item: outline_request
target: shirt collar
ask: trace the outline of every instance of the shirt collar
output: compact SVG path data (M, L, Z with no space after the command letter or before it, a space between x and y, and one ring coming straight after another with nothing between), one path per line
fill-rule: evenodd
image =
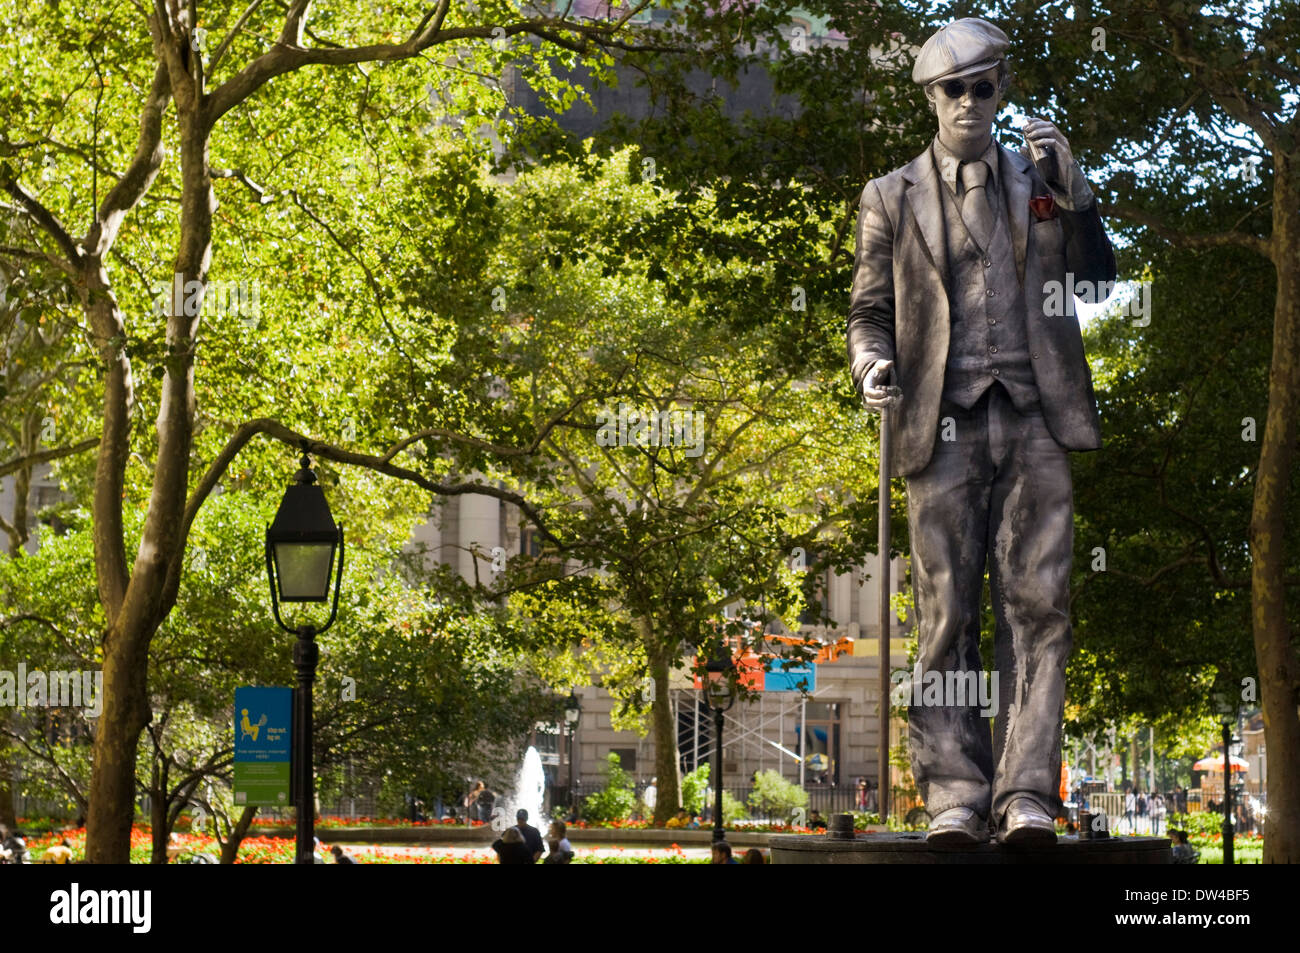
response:
M956 196L957 192L958 172L961 160L943 144L936 133L932 143L932 148L935 165L941 179L946 182L951 192ZM991 179L995 191L999 185L999 172L998 149L996 140L991 139L988 147L980 157L988 166L991 171Z

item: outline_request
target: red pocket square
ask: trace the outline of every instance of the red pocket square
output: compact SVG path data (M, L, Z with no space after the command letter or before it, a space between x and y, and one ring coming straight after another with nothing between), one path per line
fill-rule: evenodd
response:
M1043 221L1058 217L1054 199L1050 194L1030 198L1029 203L1031 209L1038 221Z

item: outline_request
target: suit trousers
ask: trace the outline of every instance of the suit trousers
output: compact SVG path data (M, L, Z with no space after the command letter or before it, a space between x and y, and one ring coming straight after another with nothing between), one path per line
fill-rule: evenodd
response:
M919 639L918 670L943 674L945 688L982 674L979 646L984 568L987 564L995 623L995 664L986 684L995 688L984 711L970 691L912 692L908 703L912 771L931 816L953 807L968 807L998 823L1013 797L1029 795L1054 817L1060 811L1059 781L1065 666L1073 642L1068 613L1068 587L1072 556L1072 486L1067 452L1052 437L1040 412L1018 413L1004 387L994 382L969 410L944 400L931 462L907 480L908 515ZM992 736L986 717L993 714Z

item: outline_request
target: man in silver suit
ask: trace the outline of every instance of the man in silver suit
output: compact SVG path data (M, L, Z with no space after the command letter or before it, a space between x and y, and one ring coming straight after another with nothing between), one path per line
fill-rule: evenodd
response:
M985 19L965 18L945 26L925 42L912 69L938 118L939 132L921 156L868 184L861 197L847 335L851 373L868 409L890 409L894 440L891 474L906 478L913 579L919 630L919 673L941 673L949 686L980 672L979 640L983 575L987 564L996 621L995 652L998 693L992 734L975 698L912 696L909 717L912 769L933 820L927 838L932 844L961 845L988 842L991 827L1003 844L1055 843L1065 665L1073 642L1068 613L1068 585L1072 554L1072 491L1068 452L1099 449L1101 441L1095 394L1069 289L1097 289L1093 301L1106 296L1116 276L1115 261L1092 193L1061 132L1046 120L1030 119L1023 128L1027 154L1010 151L992 139L992 122L1008 85L1006 34Z

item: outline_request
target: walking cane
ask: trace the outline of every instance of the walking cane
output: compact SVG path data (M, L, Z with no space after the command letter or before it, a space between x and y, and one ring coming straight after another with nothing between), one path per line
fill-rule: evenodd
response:
M878 656L880 705L879 710L878 785L878 812L882 823L887 823L890 807L889 741L890 737L890 646L892 609L890 603L890 482L889 475L892 435L893 408L901 394L901 389L895 386L886 386L890 401L880 411L879 448L879 480L878 497L879 613L880 635Z

